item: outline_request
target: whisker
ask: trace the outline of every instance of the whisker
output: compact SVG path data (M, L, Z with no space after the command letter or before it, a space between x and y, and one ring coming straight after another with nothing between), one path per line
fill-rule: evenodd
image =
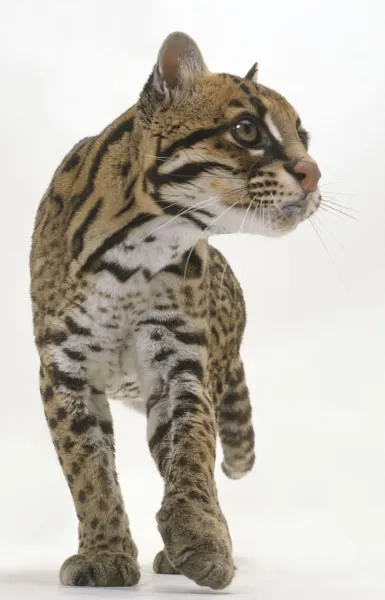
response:
M336 196L347 196L351 197L356 196L356 194L340 192L340 191L322 190L322 195L326 194Z
M255 216L258 209L258 203L255 198L252 201L253 204L255 201L255 205L251 221L249 229L249 234L252 230L252 228Z
M174 215L169 219L161 224L153 230L148 234L146 234L140 242L142 242L149 235L153 235L167 225L170 225L173 221L187 213L196 211L198 206L202 206L202 205L206 207L215 202L217 196L215 195L198 203L190 207L184 207L186 208L181 207L181 211L175 215ZM168 206L169 207L178 205L180 203L176 202ZM162 215L159 215L159 217L163 217L167 216L167 212Z
M325 206L325 202L321 202L320 206L318 207L322 209L330 214L338 213L349 218L357 221L357 217L356 216L351 214L332 205L327 204L327 202ZM329 212L333 210L333 213Z
M284 216L285 216L283 211L282 208L281 209L277 203L276 198L274 198L274 195L272 198L274 206L279 213Z
M241 177L233 175L221 175L212 173L211 171L225 169L227 165L222 165L218 163L218 165L210 167L207 171L200 174L198 178L208 178L223 179L233 181L245 181L245 177ZM155 159L160 162L165 162L169 159L163 157L144 153L140 152L139 154L142 156ZM170 175L170 176L183 179L190 178L190 176L181 174L173 173L171 170L170 173L164 173L164 175ZM197 164L197 160L192 160L186 163L192 165ZM208 161L210 158L202 156L202 161Z
M208 171L200 174L196 178L203 179L219 179L233 181L246 181L243 177L219 175ZM189 175L178 174L171 171L170 173L164 173L165 176L168 175L172 176L173 178L186 179L190 179ZM219 166L217 167L212 167L213 170L222 168ZM172 183L168 184L165 185L172 185Z
M315 224L312 218L313 217L309 217L309 221L312 227L325 250L328 255L330 260L331 260L333 266L346 290L348 290L348 287L338 267L327 246Z
M228 266L228 262L226 259L226 263L224 269L223 269L221 278L219 291L220 305L220 313L222 317L222 303L223 305L222 296L222 290L225 273ZM241 232L244 223L248 213L252 205L253 200L249 205L241 222L238 232ZM245 195L246 194L243 194L240 200L243 205L243 199Z
M187 213L199 212L199 209L196 207L203 207L207 207L216 202L219 195L215 194L209 198L196 203L192 206L185 207L181 207L181 211L166 221L161 224L156 228L149 233L151 234L146 234L141 241L142 241L149 235L153 235L161 229L167 225L168 225L178 218L181 217ZM224 194L223 196L230 197L234 194L240 191L237 189ZM169 207L178 205L180 203L176 202L169 205ZM167 212L163 215L159 215L159 217L167 216Z
M187 271L188 263L194 249L197 244L206 231L207 231L211 228L213 224L221 218L239 202L238 198L236 201L225 210L210 223L204 230L200 232L198 238L190 250L187 259L184 274L184 280L185 282Z
M331 182L324 183L318 186L320 187L320 188L331 185L338 185L344 182L340 181L333 181Z
M268 204L267 209L269 225L270 230L274 229L273 228L272 226L271 211L271 206L272 205Z
M329 198L325 198L323 195L322 200L323 202L329 204L333 205L339 208L344 209L351 212L356 212L356 210L354 208L347 206L335 201L335 197Z
M260 229L262 229L261 234L264 235L265 229L265 207L266 207L264 203L261 204L262 214L261 224L262 228Z
M137 152L138 157L139 156L144 156L142 157L157 159L155 160L165 162L167 159L167 157L163 157L151 154L148 154L141 151Z
M247 218L247 216L251 208L252 204L252 202L250 202L247 208L242 220L239 228L238 233L242 233L242 229L245 222ZM241 197L241 203L243 206L243 199L245 195L244 193Z
M324 229L324 231L332 237L337 245L353 260L355 264L361 268L362 266L357 259L341 242L337 237L335 233L328 227L326 225L321 219L319 214L314 214L312 218L315 219L317 218L317 225L322 228Z

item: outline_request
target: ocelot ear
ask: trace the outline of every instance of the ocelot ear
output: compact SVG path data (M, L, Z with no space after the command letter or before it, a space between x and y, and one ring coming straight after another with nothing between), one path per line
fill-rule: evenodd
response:
M153 102L168 102L179 93L189 90L192 86L195 78L208 72L208 70L198 46L194 40L185 33L178 32L174 32L167 37L160 48L156 65L147 83L142 92L140 106L148 110Z
M162 45L158 55L157 68L157 74L161 83L171 90L178 86L184 87L190 85L196 76L202 75L208 71L199 48L193 39L186 34L178 32L174 32L167 37Z
M245 79L251 80L253 83L257 84L258 72L258 62L256 62L251 68L248 72L245 77Z

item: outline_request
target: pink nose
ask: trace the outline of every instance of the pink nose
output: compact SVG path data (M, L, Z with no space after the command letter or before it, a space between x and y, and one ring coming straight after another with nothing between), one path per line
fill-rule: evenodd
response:
M297 178L301 186L305 192L312 192L316 190L319 181L321 176L321 173L316 162L309 157L305 159L301 159L294 165L293 169L293 173Z

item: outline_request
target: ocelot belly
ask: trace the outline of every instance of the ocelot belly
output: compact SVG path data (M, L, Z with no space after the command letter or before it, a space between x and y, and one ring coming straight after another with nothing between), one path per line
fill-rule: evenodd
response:
M112 400L119 400L129 407L137 410L140 412L145 412L145 405L141 394L140 383L138 378L133 343L128 339L118 347L105 348L98 356L97 362L88 364L89 378L95 388L105 391L108 398Z

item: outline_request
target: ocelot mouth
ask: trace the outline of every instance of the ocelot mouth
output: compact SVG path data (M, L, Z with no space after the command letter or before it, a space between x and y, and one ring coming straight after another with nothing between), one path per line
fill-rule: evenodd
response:
M287 202L283 208L284 210L289 209L299 209L303 210L304 208L304 206L303 201L295 201L297 202L288 203Z
M290 214L288 215L294 214L299 216L303 216L306 212L308 205L309 193L304 193L299 197L292 201L287 201L282 208L284 212Z
M306 209L306 202L303 200L296 200L298 201L289 202L285 204L282 208L283 213L288 216L295 215L301 215L305 213Z

